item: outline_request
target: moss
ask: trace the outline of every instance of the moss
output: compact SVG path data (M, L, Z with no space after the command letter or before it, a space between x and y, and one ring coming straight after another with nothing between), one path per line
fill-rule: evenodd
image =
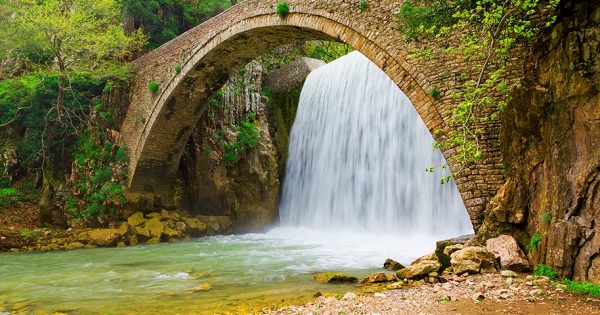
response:
M313 276L313 278L319 282L324 283L353 283L358 281L357 277L350 276L343 273L337 272L323 272L325 273L320 273Z
M368 1L366 0L360 0L358 5L361 10L366 10L369 6Z

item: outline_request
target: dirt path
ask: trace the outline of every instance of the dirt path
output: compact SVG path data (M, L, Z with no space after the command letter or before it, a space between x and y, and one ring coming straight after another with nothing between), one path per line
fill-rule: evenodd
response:
M409 288L403 288L385 291L373 294L357 296L351 292L342 297L320 297L314 302L301 306L294 306L286 307L267 314L330 314L334 315L351 314L501 314L562 314L577 315L600 314L600 298L574 294L564 292L564 286L553 284L545 278L534 278L523 275L509 280L497 274L488 274L465 277L456 277L444 284L425 284Z

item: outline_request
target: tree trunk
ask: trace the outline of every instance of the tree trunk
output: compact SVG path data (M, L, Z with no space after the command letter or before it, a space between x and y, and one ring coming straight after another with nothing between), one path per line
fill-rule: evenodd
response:
M56 106L56 116L51 123L49 130L45 138L42 150L42 194L38 204L38 225L43 226L49 224L53 224L53 216L54 208L52 203L52 199L54 194L54 163L52 155L51 145L56 135L58 129L61 123L62 115L64 107L66 76L64 73L64 67L59 66L61 73L58 84L58 94Z

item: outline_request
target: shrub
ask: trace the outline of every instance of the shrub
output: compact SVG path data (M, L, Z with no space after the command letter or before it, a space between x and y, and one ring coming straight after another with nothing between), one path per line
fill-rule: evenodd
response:
M2 188L4 189L0 189L0 206L5 207L14 205L17 193L16 189L12 188Z
M535 266L533 273L534 275L543 276L547 277L551 279L556 279L558 275L557 274L553 269L551 266L546 265L542 264L539 264Z
M258 130L254 124L245 120L241 122L238 128L238 142L239 144L248 148L252 148L256 147L260 138L260 134Z
M581 294L588 294L592 296L600 296L600 285L585 282L581 282L573 281L565 278L564 283L567 287L566 289L567 291Z
M248 121L253 122L255 121L256 117L256 113L252 112L249 112L248 115Z
M365 10L366 9L370 6L369 5L367 1L368 0L360 0L358 5L361 10Z
M430 95L433 99L438 100L440 98L441 94L438 88L436 87L432 87L430 90Z
M175 71L178 75L180 73L182 68L181 67L180 65L176 65L175 67Z
M148 85L149 90L155 95L159 93L160 87L158 83L154 81L153 81L148 84Z
M289 6L287 2L278 2L276 5L276 12L279 16L283 18L287 16L289 13Z
M530 241L528 245L527 246L527 250L530 251L537 249L539 243L541 242L542 238L539 234L538 235L537 233L532 236Z

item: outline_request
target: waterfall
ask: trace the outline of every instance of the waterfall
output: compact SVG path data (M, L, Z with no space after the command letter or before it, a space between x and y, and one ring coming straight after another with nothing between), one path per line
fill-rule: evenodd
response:
M409 100L385 73L359 52L354 52L314 71L308 77L302 90L296 118L290 134L289 154L280 205L281 225L332 231L354 231L406 235L417 233L444 236L454 236L472 232L472 228L463 202L453 181L442 185L439 181L443 174L425 172L428 167L446 163L441 153L433 150L433 138Z

